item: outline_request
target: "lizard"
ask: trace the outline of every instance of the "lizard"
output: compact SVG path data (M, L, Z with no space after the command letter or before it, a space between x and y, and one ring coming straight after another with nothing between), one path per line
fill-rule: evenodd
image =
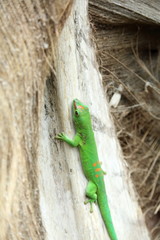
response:
M67 143L73 147L79 147L80 156L82 167L84 174L88 181L85 194L88 199L84 202L85 204L90 203L90 212L93 212L92 204L97 202L105 225L109 236L111 240L118 240L113 224L108 202L105 186L104 180L104 176L105 172L101 169L101 162L99 161L97 149L90 115L89 108L80 101L78 99L74 99L72 105L72 116L76 132L76 133L73 139L71 139L66 135L63 132L58 134L55 138L63 141Z

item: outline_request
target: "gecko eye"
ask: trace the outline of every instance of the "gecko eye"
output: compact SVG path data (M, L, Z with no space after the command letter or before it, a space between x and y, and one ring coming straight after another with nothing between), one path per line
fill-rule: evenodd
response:
M76 117L77 116L79 116L79 114L77 110L75 112Z

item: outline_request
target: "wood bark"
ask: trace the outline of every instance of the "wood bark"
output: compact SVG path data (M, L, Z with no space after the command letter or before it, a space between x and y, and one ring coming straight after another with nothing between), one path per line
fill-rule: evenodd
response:
M158 14L159 8L159 1L128 1L99 1L89 0L89 6L90 18L94 27L94 36L97 45L100 68L103 78L103 82L108 100L113 98L118 94L121 99L118 103L117 107L111 109L119 138L124 154L124 156L128 164L131 177L137 192L139 203L145 216L145 220L151 234L151 239L156 240L160 238L160 223L159 219L160 193L160 160L159 156L160 112L160 80L160 60L160 54L159 50L160 42L160 32L159 25L160 15Z
M53 66L53 59L52 48L54 48L54 43L55 39L63 25L65 20L69 14L69 9L73 1L68 0L42 1L29 1L7 0L5 1L0 1L0 240L6 240L29 239L45 239L45 230L42 224L39 203L38 170L37 157L39 137L39 132L40 114L42 110L42 100L44 97L44 87L47 76L50 75L50 62Z
M108 172L105 179L110 208L114 224L119 240L127 239L132 240L150 240L144 221L143 216L136 200L132 185L130 181L117 139L103 89L101 76L98 70L95 54L94 45L91 40L91 33L88 18L87 0L76 1L69 18L61 34L59 33L69 13L70 1L55 1L53 6L51 1L36 1L34 5L29 1L18 1L14 0L11 5L10 1L1 4L1 39L0 69L1 79L0 97L2 101L1 110L1 148L2 160L0 164L0 189L1 227L0 236L1 240L23 239L72 240L79 239L104 240L109 238L97 206L94 206L94 214L89 214L89 206L84 206L86 181L81 168L78 151L62 143L57 142L54 137L59 131L64 131L71 136L75 133L71 117L71 103L74 98L78 98L86 103L90 108L100 160L103 164L103 168Z
M85 206L83 203L85 199L85 189L87 182L83 174L79 158L78 150L72 148L64 143L60 143L53 139L50 141L49 136L53 136L62 131L68 134L70 137L74 135L74 128L71 115L71 104L73 99L77 98L86 103L90 108L100 161L102 161L103 167L107 172L105 179L110 208L114 224L119 240L129 239L131 240L150 239L145 225L143 216L137 202L129 176L127 174L126 168L116 136L114 127L109 112L109 108L104 95L101 76L98 70L98 66L96 60L94 46L91 40L91 35L87 12L87 1L83 0L81 3L77 1L67 22L58 40L55 55L55 63L56 75L53 82L49 80L46 92L45 104L48 110L43 112L42 120L40 152L39 163L41 175L40 180L40 204L42 212L42 218L47 234L47 239L64 239L84 239L98 240L109 239L107 232L104 225L97 206L94 206L94 214L89 214L89 206Z
M120 25L120 23L124 24L124 23L128 24L135 23L150 24L155 24L159 25L160 23L160 19L159 15L160 7L159 0L154 1L142 0L144 1L138 0L128 0L130 1L125 0L121 1L117 0L98 0L100 1L89 0L89 2L92 7L91 11L97 10L97 14L95 16L97 15L97 20L98 22L101 17L104 19L104 22L109 22ZM106 12L105 16L104 12Z

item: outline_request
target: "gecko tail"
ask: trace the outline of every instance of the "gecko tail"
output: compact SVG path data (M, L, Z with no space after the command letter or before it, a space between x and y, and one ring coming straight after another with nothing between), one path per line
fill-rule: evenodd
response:
M99 191L98 194L98 203L101 214L105 225L108 232L109 236L111 240L118 240L113 224L111 215L109 207L108 202L107 196L105 192Z

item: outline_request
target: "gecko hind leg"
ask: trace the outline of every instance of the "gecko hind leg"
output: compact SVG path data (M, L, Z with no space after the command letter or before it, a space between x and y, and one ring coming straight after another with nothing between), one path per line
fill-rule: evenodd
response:
M92 204L95 202L97 202L97 192L96 194L97 190L97 186L91 181L89 181L86 189L86 195L89 199L84 202L84 204L90 203L90 211L92 214L93 210Z

